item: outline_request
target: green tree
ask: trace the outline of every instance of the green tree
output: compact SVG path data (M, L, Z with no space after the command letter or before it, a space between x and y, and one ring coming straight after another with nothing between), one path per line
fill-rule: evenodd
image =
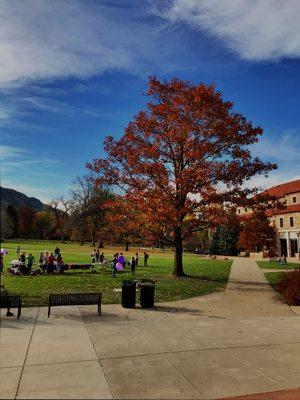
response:
M216 228L213 234L211 247L210 248L210 253L220 255L233 255L233 256L238 254L237 245L236 245L238 237L238 231L236 227L232 228L225 225L221 225Z

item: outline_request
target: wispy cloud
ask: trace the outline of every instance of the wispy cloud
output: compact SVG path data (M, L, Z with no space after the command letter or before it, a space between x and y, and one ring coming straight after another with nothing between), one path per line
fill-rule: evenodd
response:
M59 101L58 100L46 97L27 97L29 98L24 98L23 101L27 107L29 107L49 112L58 114L67 115L72 115L74 111L72 107L69 105L63 102Z
M253 187L256 186L265 189L269 187L290 181L300 179L300 159L299 155L300 141L299 129L290 129L285 131L279 136L271 138L266 135L264 135L258 143L252 146L253 154L260 157L265 161L270 161L278 164L278 169L270 173L268 178L261 176L257 176L251 179L247 186Z
M136 72L149 70L149 65L156 63L158 68L165 68L168 60L170 41L161 41L161 33L155 24L161 26L163 21L153 21L147 10L151 0L146 0L142 2L131 0L126 7L115 7L116 2L97 2L90 0L53 0L49 1L29 0L22 2L15 0L2 0L0 11L0 40L1 48L0 71L0 86L6 87L10 83L15 86L34 80L52 80L72 77L85 79L111 70Z
M27 151L22 148L18 147L11 146L7 145L0 145L0 155L2 162L4 162L10 159L17 159L25 156L29 154Z
M273 136L272 138L266 135L262 136L259 142L252 146L252 150L254 154L265 159L269 159L280 164L292 164L296 169L300 171L300 158L299 154L300 142L300 129L290 129L285 131L284 131L279 135L277 135L276 140Z
M287 57L296 58L300 57L300 0L253 0L249 1L241 0L172 0L164 10L162 15L173 23L184 22L189 24L195 29L208 32L219 39L230 49L237 53L241 58L251 60L269 60Z

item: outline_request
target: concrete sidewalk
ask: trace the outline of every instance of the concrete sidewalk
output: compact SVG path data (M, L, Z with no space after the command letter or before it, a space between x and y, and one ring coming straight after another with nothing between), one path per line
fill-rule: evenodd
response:
M278 302L276 295L264 279L263 274L254 262L245 263L245 259L235 259L226 292L170 303L158 304L154 310L125 309L118 305L104 305L102 318L97 315L95 306L53 308L53 316L47 319L46 308L30 308L24 309L20 320L3 317L1 323L0 398L99 399L103 398L214 399L263 392L269 392L298 387L300 380L300 318L288 306Z

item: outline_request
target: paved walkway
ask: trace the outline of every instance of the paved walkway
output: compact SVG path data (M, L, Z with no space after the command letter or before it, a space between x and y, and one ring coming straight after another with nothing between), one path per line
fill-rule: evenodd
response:
M73 399L81 398L96 399L108 398L137 399L144 398L167 399L214 399L263 392L271 392L300 386L300 317L286 305L278 302L275 294L265 280L263 273L252 260L239 258L234 260L226 292L170 303L158 304L155 310L124 309L119 305L104 305L102 318L96 315L96 306L53 308L53 316L47 319L46 308L25 308L20 321L3 317L1 322L0 397L24 399L30 398Z

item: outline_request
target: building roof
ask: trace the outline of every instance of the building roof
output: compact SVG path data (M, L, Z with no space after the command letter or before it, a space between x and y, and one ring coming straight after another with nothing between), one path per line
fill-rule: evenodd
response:
M267 194L274 196L278 198L284 197L286 195L295 193L300 192L300 179L275 186L274 186L266 190L264 193Z
M266 215L268 216L284 214L292 213L296 212L300 212L300 204L292 204L294 205L289 205L285 207L286 208L280 210L272 209L266 211Z

